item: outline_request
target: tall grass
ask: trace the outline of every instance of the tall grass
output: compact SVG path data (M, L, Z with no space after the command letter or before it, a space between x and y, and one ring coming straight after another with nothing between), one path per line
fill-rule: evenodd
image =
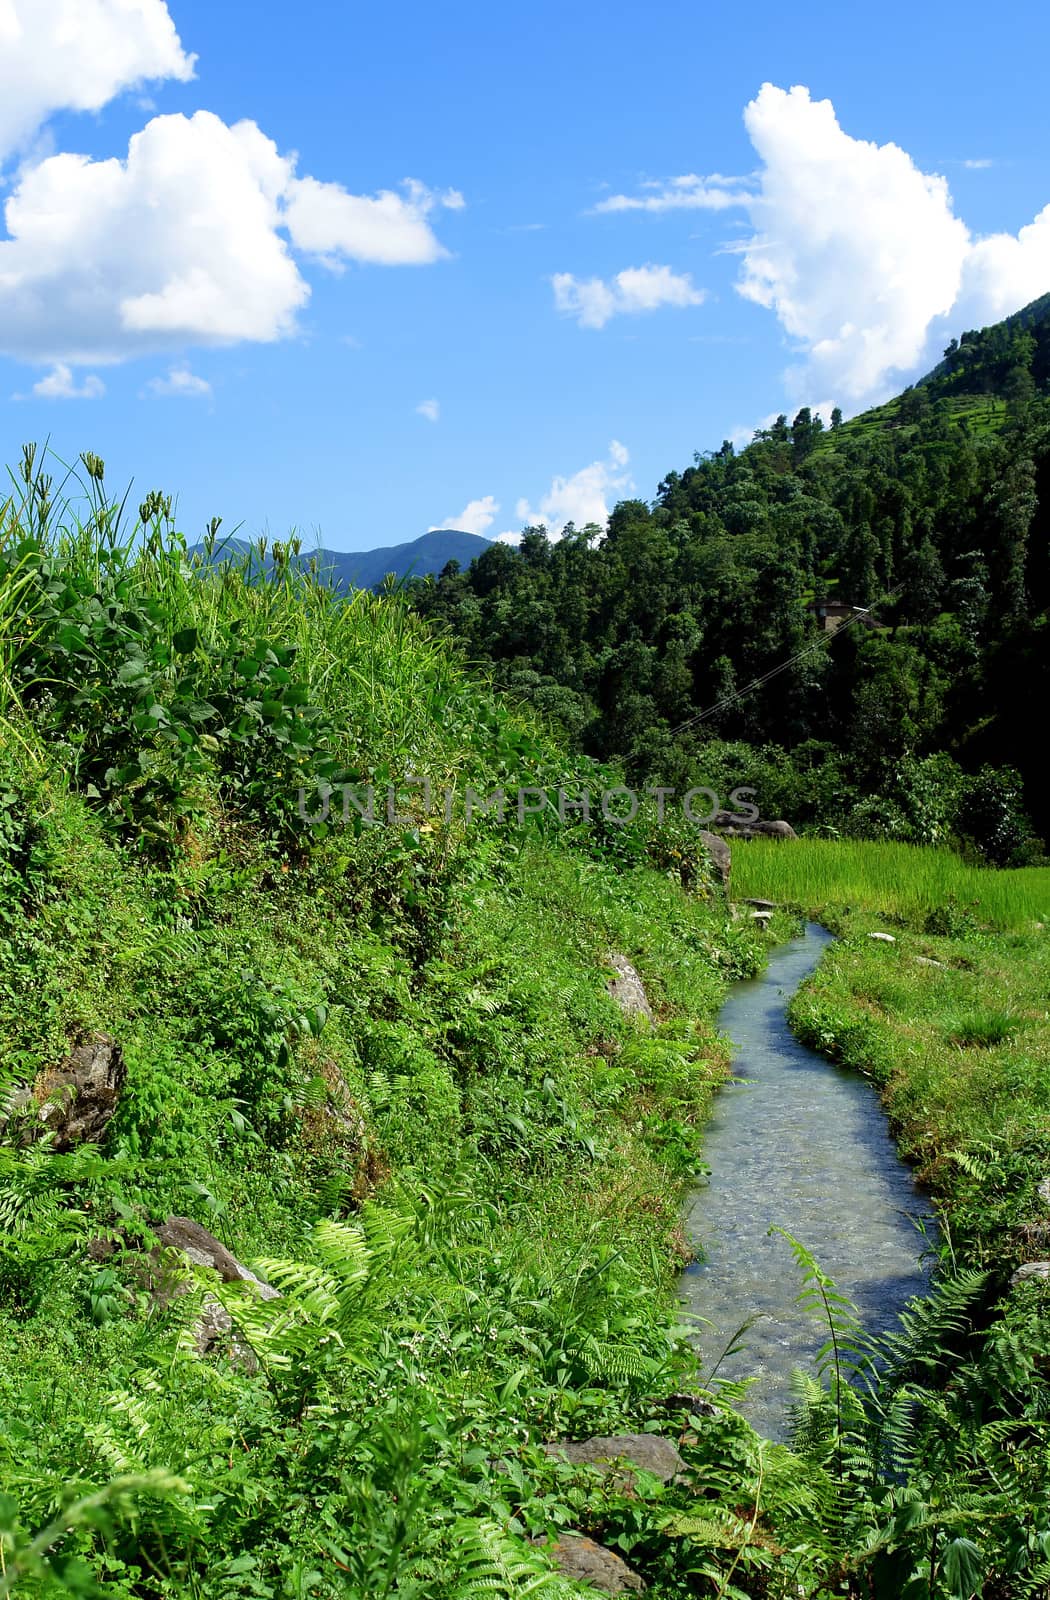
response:
M10 742L33 744L40 700L75 683L115 679L124 665L125 649L137 649L134 616L148 618L150 684L140 697L171 710L193 661L207 699L205 660L277 647L290 652L295 677L335 733L336 753L350 770L388 764L395 751L402 774L418 769L439 780L462 768L465 750L475 750L483 767L496 743L530 740L529 717L500 706L466 670L449 641L438 640L396 595L334 591L294 543L270 545L261 540L238 560L215 560L217 521L199 546L190 548L174 522L171 498L152 491L138 508L108 495L101 460L86 454L74 469L29 445L10 477L11 493L0 501L0 733ZM120 609L120 640L103 626L114 604ZM197 642L188 656L178 640L192 635Z
M834 907L865 911L919 925L940 913L1004 931L1021 931L1050 918L1050 868L999 870L971 866L952 852L889 842L802 840L792 841L756 840L733 847L732 887L736 898L761 897L800 907L809 912Z

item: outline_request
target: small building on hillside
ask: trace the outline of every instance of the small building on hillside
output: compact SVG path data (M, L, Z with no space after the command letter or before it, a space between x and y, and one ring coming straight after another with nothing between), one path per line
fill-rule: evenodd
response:
M825 633L833 633L848 622L870 630L876 630L880 627L868 609L854 606L844 601L833 599L818 599L811 602L809 609L816 615Z

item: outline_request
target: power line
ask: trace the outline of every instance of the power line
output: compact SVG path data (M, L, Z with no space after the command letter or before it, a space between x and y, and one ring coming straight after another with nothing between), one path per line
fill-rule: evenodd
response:
M691 717L671 730L670 737L674 737L730 706L761 687L800 661L820 650L830 647L834 640L855 623L860 622L874 610L899 594L904 585L898 585L881 596L873 607L860 611L843 623L829 635L821 636L818 640L709 708Z

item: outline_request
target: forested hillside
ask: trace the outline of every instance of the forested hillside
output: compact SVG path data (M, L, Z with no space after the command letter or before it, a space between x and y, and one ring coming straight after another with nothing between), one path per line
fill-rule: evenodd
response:
M1050 601L1050 296L1005 322L954 342L934 372L890 404L845 423L836 410L828 429L808 410L780 418L738 454L730 443L665 476L652 504L633 499L615 506L604 540L596 528L568 529L557 543L530 527L516 549L494 544L464 572L454 566L411 587L415 607L462 638L471 656L494 663L496 680L556 718L589 753L624 760L634 777L724 786L725 778L755 783L764 812L836 831L925 842L962 839L1002 865L1031 859L1050 828L1050 805L1036 783L1042 757L1030 728L1050 689L1047 606ZM871 611L830 634L819 612L827 600Z

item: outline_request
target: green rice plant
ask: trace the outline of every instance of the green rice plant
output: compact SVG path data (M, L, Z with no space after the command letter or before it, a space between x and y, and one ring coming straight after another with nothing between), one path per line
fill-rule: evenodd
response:
M972 866L950 851L889 842L803 839L791 841L757 840L733 846L733 892L739 898L764 897L814 913L837 908L870 913L922 927L939 908L954 906L967 913L973 925L1013 931L1030 928L1050 915L1050 867L996 870Z

